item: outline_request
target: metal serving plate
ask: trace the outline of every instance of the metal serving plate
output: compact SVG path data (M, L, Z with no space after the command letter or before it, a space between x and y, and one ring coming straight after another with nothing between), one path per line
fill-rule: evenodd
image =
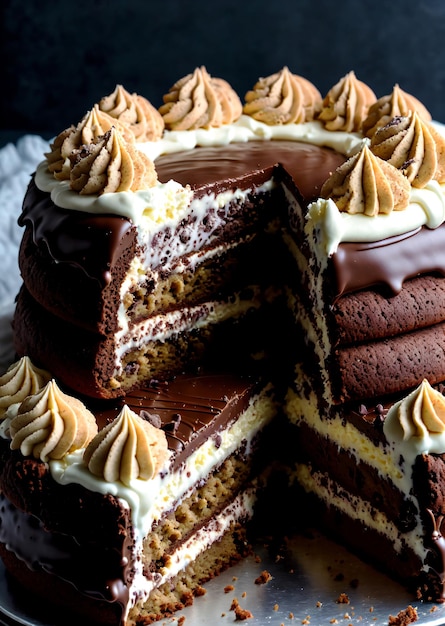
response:
M264 545L255 546L255 554L227 571L206 585L207 594L196 599L194 604L171 618L162 620L158 624L164 626L177 623L181 616L186 617L185 626L209 626L234 624L237 618L231 607L235 598L240 607L251 614L244 623L248 626L296 626L302 624L321 626L336 624L347 626L388 626L389 616L395 616L410 605L417 609L418 619L416 626L439 626L445 624L445 606L418 602L401 586L365 564L343 548L314 531L306 536L293 536L279 552L275 548L268 550ZM4 567L0 564L0 622L9 626L19 624L23 626L67 626L70 622L66 615L40 617L25 593L19 593L10 585ZM266 570L272 577L269 581L259 585L254 581ZM338 603L342 595L350 603Z

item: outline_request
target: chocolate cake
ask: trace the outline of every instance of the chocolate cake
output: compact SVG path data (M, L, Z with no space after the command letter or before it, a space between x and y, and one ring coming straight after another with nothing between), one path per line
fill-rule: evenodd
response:
M167 383L155 382L126 396L125 401L94 405L94 416L74 398L67 396L47 374L36 370L26 356L11 367L1 380L2 390L14 388L14 397L33 393L26 401L5 412L3 427L12 441L2 439L1 507L2 519L0 534L1 553L7 567L24 583L30 592L62 606L74 606L76 611L95 623L148 623L181 609L202 593L202 584L250 552L246 530L268 461L259 451L277 411L271 387L240 375L205 373L179 376ZM90 414L96 428L84 440L69 445L71 412L79 419ZM140 430L149 429L146 441ZM27 483L26 494L21 485Z
M171 614L201 592L201 585L248 551L245 523L264 502L286 515L286 499L266 487L271 479L285 476L285 493L304 502L304 523L317 522L362 556L410 586L421 599L443 601L441 520L445 512L442 487L445 419L441 382L445 381L444 303L444 139L423 105L396 86L390 95L379 98L350 71L322 98L315 86L286 69L258 81L242 103L228 84L199 68L172 87L158 111L120 86L56 139L29 185L20 219L24 232L19 261L23 279L13 324L18 361L0 382L3 400L0 545L4 562L17 579L40 594L53 583L59 587L61 602L103 623L146 624ZM78 560L96 542L97 557L85 580L79 572ZM14 532L15 519L34 532L39 555ZM45 546L57 546L69 556L56 564L48 559ZM140 523L140 497L157 492ZM117 473L114 450L125 450L124 475ZM63 433L63 451L56 436L46 437L54 422ZM81 523L93 511L99 529ZM162 497L164 483L173 485L165 502Z
M172 220L160 229L157 223L149 230L114 214L105 217L58 207L31 181L20 220L26 227L20 253L20 265L25 284L18 298L15 327L16 352L28 355L51 371L57 370L59 378L76 391L100 397L118 396L150 378L168 378L193 360L202 359L222 333L223 340L234 323L253 316L248 314L275 302L282 287L280 277L273 274L274 264L269 261L283 256L276 240L280 214L280 178L286 165L311 200L315 197L325 178L345 158L332 150L298 142L272 140L230 144L225 147L201 147L156 159L159 180L166 185L187 195L187 206L181 213L177 223ZM37 186L49 175L39 170ZM114 201L114 194L103 194L104 203ZM58 349L62 342L70 360ZM94 302L94 311L84 305L86 301Z

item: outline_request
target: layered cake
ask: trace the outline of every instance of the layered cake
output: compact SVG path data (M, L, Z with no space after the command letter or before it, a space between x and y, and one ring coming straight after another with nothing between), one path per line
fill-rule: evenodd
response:
M40 595L57 584L59 601L98 622L146 625L188 604L206 581L249 551L245 526L265 500L287 519L288 497L266 487L278 474L288 495L304 499L305 522L316 521L366 558L412 587L419 598L441 601L444 595L441 520L445 510L442 487L445 421L441 382L445 381L444 297L444 139L423 105L396 85L391 94L379 98L350 71L322 97L314 85L286 68L257 82L242 102L230 86L201 67L172 86L159 109L120 86L90 109L77 124L59 134L30 182L19 221L25 227L19 260L23 280L13 324L17 361L0 381L2 395L1 552L7 568L17 580Z
M9 396L9 409L3 410L2 449L0 550L6 567L26 587L38 606L43 597L51 606L68 607L94 623L149 624L190 604L195 596L203 594L203 584L250 552L246 529L267 469L267 458L261 453L263 437L270 441L269 427L277 411L271 388L245 376L213 373L183 374L168 382L155 382L126 396L125 402L96 406L93 413L78 399L63 392L52 377L23 356L1 379L4 405Z

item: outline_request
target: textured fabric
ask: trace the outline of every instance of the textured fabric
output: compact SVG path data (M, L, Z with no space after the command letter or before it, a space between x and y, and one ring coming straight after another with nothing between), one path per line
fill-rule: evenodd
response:
M0 150L0 257L1 261L0 274L0 370L3 371L12 360L13 354L10 323L14 306L14 300L21 282L17 259L19 245L22 235L22 230L16 222L20 212L23 198L32 173L38 163L42 160L44 152L48 150L48 142L36 135L26 135L19 139L16 144L9 143Z

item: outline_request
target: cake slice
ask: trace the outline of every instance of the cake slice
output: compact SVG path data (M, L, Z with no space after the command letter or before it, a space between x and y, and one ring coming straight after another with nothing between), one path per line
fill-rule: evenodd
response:
M270 425L277 411L271 387L241 376L207 373L180 376L167 383L155 383L127 396L124 401L94 407L94 415L82 402L63 392L53 378L33 367L27 356L14 364L0 380L3 397L16 400L3 416L1 445L2 457L0 481L2 518L0 534L1 555L8 570L32 593L54 605L70 606L76 613L97 623L148 624L193 602L193 596L205 593L201 585L250 552L246 528L251 518L267 459L264 453Z

